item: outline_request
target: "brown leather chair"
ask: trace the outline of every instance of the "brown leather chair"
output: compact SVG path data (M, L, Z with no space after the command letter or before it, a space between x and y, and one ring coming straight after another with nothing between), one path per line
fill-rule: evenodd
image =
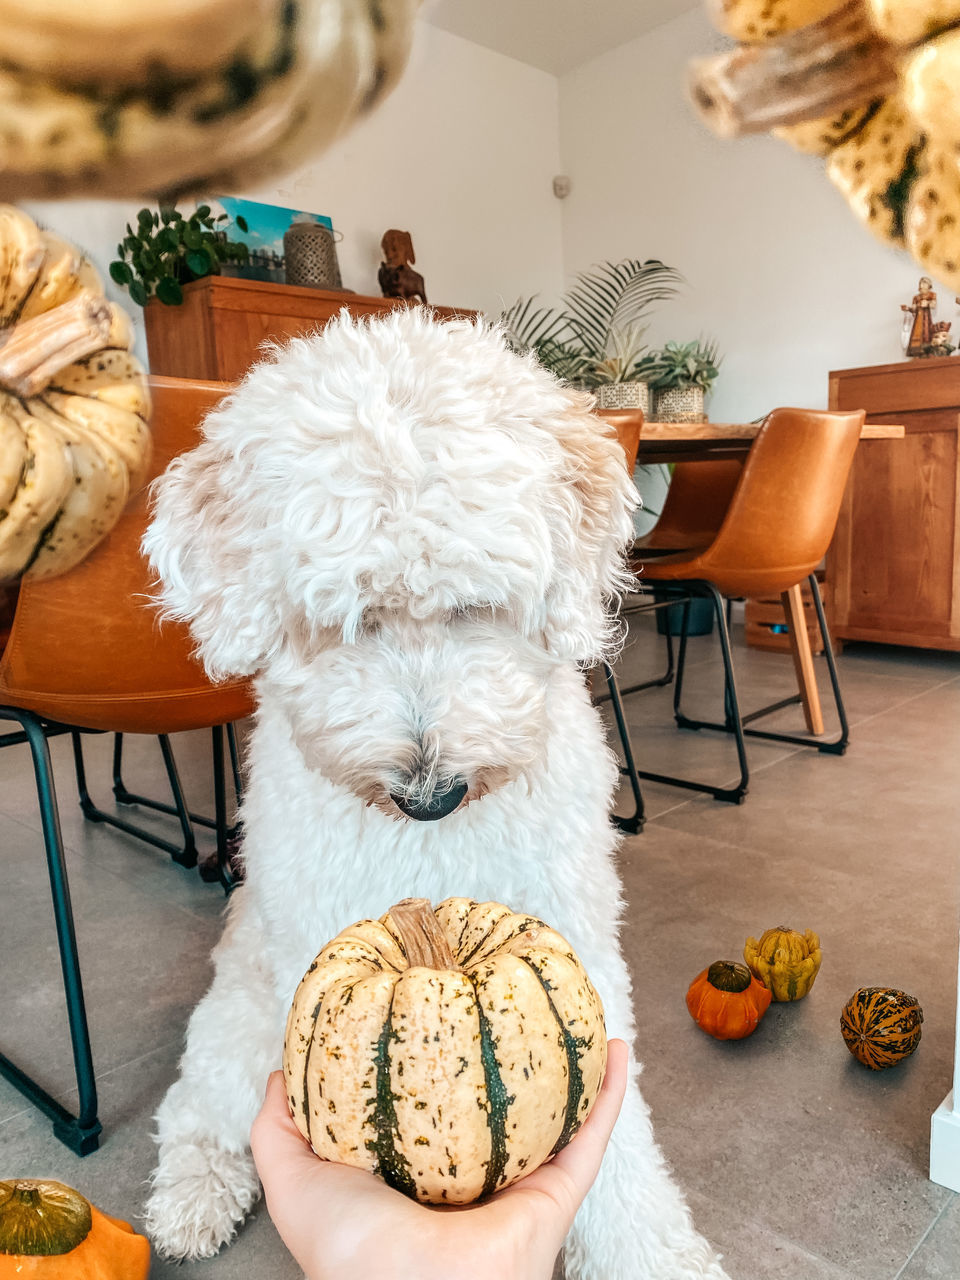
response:
M632 566L635 572L642 573L644 565L654 558L667 554L704 548L713 540L723 521L742 471L742 462L738 459L720 459L711 461L675 463L661 515L653 529L635 540L632 547ZM663 675L639 681L620 691L622 698L648 688L663 687L671 683L675 673L672 616L680 606L664 602L667 624L663 627L668 665ZM625 617L644 609L635 607L628 601L622 611Z
M821 751L842 755L850 738L832 648L815 574L832 537L848 475L865 416L863 412L840 413L781 408L768 415L750 451L720 527L707 546L667 554L644 563L640 587L668 584L683 589L687 599L703 595L714 601L725 671L725 723L690 720L680 710L686 641L685 628L681 638L674 698L675 721L682 728L723 730L736 735L741 780L731 789L639 770L638 777L709 793L720 799L741 803L749 780L744 735L749 735L816 747ZM739 710L723 598L778 593L785 598L805 579L809 582L819 622L840 724L840 736L832 741L744 728L745 724L800 700L798 694L743 717Z
M633 796L634 812L631 816L612 814L612 821L619 829L629 834L635 834L642 830L644 821L644 804L635 766L622 703L622 696L610 666L604 662L603 669L609 693L593 697L596 704L610 699L624 756L624 764L620 770L629 780ZM603 411L602 421L613 427L624 453L624 458L628 473L632 476L634 472L644 417L642 410L630 410Z
M707 547L721 527L742 472L742 462L738 458L698 462L679 462L675 464L661 515L653 529L633 542L633 555L639 567L649 553L661 554Z
M0 718L20 724L19 731L0 736L0 745L28 742L32 751L56 921L79 1094L78 1115L72 1115L2 1054L0 1071L53 1121L56 1135L81 1156L97 1148L101 1131L74 929L47 737L72 731L83 797L85 791L79 730L166 735L179 731L213 727L218 863L226 882L226 807L222 727L249 715L254 705L247 681L213 686L192 656L192 643L184 626L159 622L147 599L152 587L150 571L138 548L148 517L147 485L134 497L115 528L82 564L59 578L37 581L23 579L10 636L0 663ZM175 455L195 445L202 416L226 393L224 385L152 378L154 456L149 479L159 475ZM85 812L143 837L138 828L84 805Z

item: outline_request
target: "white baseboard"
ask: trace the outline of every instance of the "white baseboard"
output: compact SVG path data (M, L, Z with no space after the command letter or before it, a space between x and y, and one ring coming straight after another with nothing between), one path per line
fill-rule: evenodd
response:
M960 1115L953 1108L953 1094L951 1091L931 1118L930 1167L930 1180L960 1193Z

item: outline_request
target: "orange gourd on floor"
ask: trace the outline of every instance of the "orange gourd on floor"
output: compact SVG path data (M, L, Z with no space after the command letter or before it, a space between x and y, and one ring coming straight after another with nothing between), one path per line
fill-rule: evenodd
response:
M916 998L894 988L872 987L858 989L844 1007L841 1017L841 1032L849 1050L858 1061L872 1070L881 1070L898 1064L913 1053L921 1039L922 1010Z
M714 1038L724 1040L744 1038L752 1033L769 1006L772 998L771 992L743 965L735 962L717 961L695 978L688 989L686 1000L688 1011L699 1027Z
M0 1280L147 1280L150 1263L150 1247L146 1238L135 1233L129 1224L104 1214L73 1189L53 1180L18 1179L0 1182Z

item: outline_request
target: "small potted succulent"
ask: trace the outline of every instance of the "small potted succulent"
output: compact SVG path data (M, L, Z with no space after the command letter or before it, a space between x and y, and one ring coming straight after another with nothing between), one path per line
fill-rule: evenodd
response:
M644 322L655 304L673 297L684 280L679 272L657 260L623 260L616 263L606 262L578 275L574 286L564 297L562 309L534 308L532 299L520 300L500 318L511 344L519 351L533 351L541 363L560 377L596 393L598 408L638 408L648 413L650 356L643 340L647 329Z
M142 307L153 296L166 305L180 305L183 300L182 284L218 273L223 262L241 263L247 261L248 251L245 244L228 241L225 231L218 229L218 224L227 220L227 214L214 216L209 206L202 204L187 218L173 206L163 206L158 210L142 209L138 212L136 229L126 224L126 234L117 248L118 258L109 264L109 273L114 282L127 288L132 300ZM244 218L237 217L237 226L244 232L248 229Z
M720 357L716 341L697 340L684 344L669 342L651 359L649 369L650 382L655 392L655 418L662 422L696 422L705 420L704 403L705 394L719 375Z

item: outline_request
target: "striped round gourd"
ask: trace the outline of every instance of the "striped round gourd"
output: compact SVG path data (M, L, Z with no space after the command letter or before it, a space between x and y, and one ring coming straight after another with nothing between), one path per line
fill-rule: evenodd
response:
M287 1023L283 1068L293 1120L319 1156L374 1172L412 1198L431 1203L469 1203L515 1182L564 1147L587 1117L602 1083L607 1056L602 1003L568 942L541 921L497 903L451 897L434 910L426 899L407 899L378 920L363 920L340 933L316 958L298 988Z
M123 511L129 495L144 483L150 456L149 397L141 367L129 352L134 337L127 314L104 298L99 278L84 255L54 234L42 230L15 206L0 205L0 580L22 575L47 578L73 567L109 532Z
M841 1032L849 1050L858 1061L872 1070L880 1070L897 1064L914 1052L921 1038L922 1011L916 998L896 989L879 987L859 988L844 1007L841 1017Z
M725 0L707 0L714 24L742 43L738 48L699 60L692 69L692 94L706 120L723 136L771 130L801 150L825 157L827 174L862 223L881 240L907 249L924 271L960 291L960 252L956 231L960 210L960 27L960 0Z
M177 0L162 6L129 0L102 0L86 5L67 0L0 0L0 198L135 197L246 189L274 173L287 172L325 146L394 87L406 65L420 0Z

